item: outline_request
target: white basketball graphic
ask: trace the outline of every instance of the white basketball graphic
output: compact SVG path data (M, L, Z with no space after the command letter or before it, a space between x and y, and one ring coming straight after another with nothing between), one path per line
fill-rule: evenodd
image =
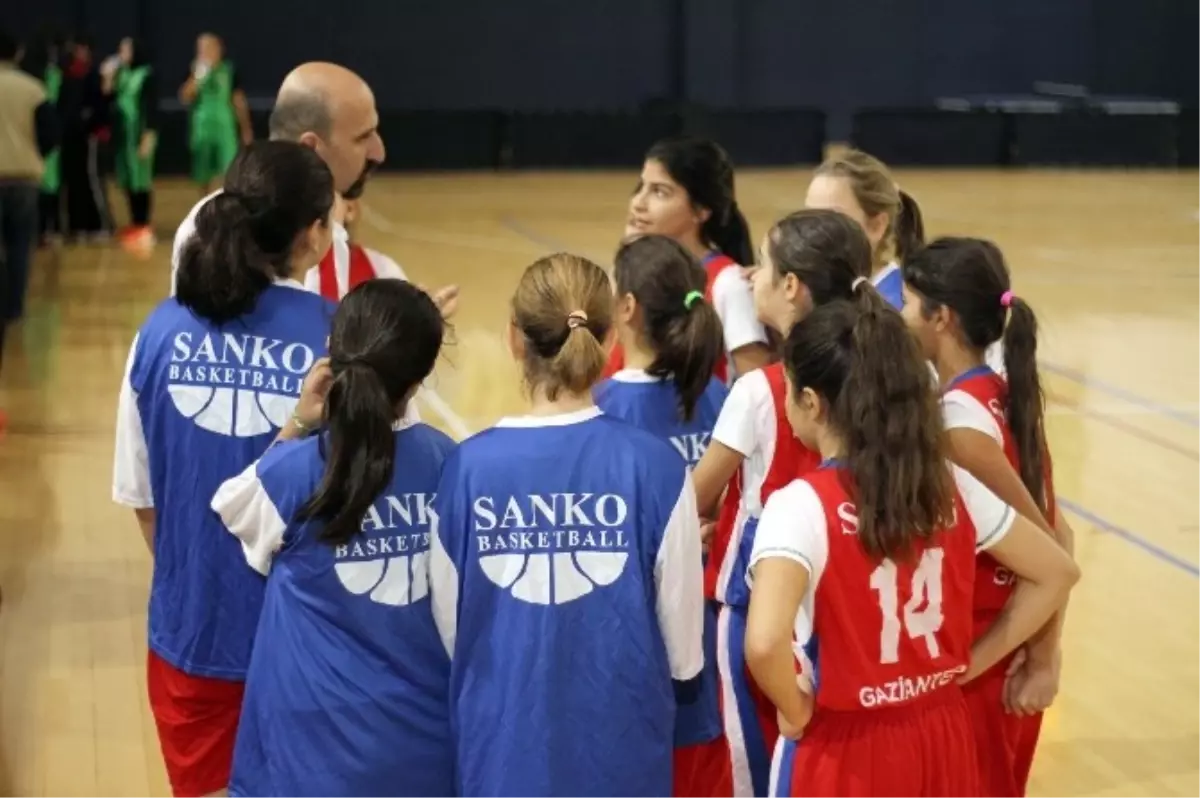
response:
M297 402L297 397L270 393L262 393L236 388L178 384L168 386L168 392L179 412L200 427L217 434L236 437L250 437L269 433L285 424Z
M515 598L528 603L544 605L569 603L590 593L596 588L612 584L622 573L629 558L626 552L587 551L575 552L538 553L529 555L508 553L480 556L480 566L487 578L501 588L508 589Z
M168 392L177 410L199 427L219 435L243 438L269 434L286 423L295 407L304 377L315 361L315 352L306 344L254 335L228 333L216 334L181 331L174 336L171 358L167 371Z
M392 606L405 606L426 599L429 593L428 564L428 551L406 556L397 556L353 562L340 562L335 565L335 572L343 586L353 594L361 595L369 592L369 598L376 603Z

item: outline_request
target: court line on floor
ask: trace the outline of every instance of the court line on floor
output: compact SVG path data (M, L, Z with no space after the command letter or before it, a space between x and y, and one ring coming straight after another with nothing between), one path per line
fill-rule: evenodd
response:
M1040 359L1039 365L1044 370L1085 387L1114 397L1159 415L1193 427L1200 428L1200 418L1196 414L1180 410L1142 396L1116 385L1088 375L1076 369Z
M1200 567L1174 555L1139 535L1115 524L1071 500L1059 496L1058 501L1064 508L1088 522L1101 531L1109 533L1141 549L1157 559L1196 577L1200 576ZM508 217L504 217L501 224L530 241L553 251L571 251L571 247L552 237L543 235ZM1185 423L1197 424L1197 420L1188 421L1188 416L1148 400L1144 400L1112 385L1115 389L1112 395L1155 413L1169 412L1170 417L1182 417ZM1072 370L1050 364L1047 370L1071 380L1071 373L1081 377L1086 376ZM1100 383L1091 384L1075 379L1086 387L1093 387L1104 392Z
M1057 501L1061 507L1090 523L1100 530L1114 535L1146 552L1155 558L1195 577L1200 577L1200 567L1168 551L1138 534L1112 523L1070 500L1058 496Z
M1174 452L1194 461L1200 461L1200 453L1148 432L1136 426L1123 421L1114 414L1097 411L1081 405L1074 405L1052 391L1047 391L1046 395L1049 400L1071 413L1089 418L1140 440L1163 449Z

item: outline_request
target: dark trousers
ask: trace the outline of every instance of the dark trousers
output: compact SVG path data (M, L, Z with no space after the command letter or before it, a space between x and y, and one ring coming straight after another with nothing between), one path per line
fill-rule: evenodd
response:
M126 190L130 212L131 224L136 227L143 227L150 223L152 194L148 191L130 191Z
M63 233L60 210L60 196L58 192L51 193L42 188L39 197L39 207L38 211L39 225L39 234L44 235L59 234Z
M38 232L38 203L39 187L34 181L0 181L0 289L0 360L3 355L3 332L7 324L21 317L23 313L26 288L28 281L30 263Z
M62 190L65 194L66 216L65 225L67 234L90 234L111 231L111 217L108 209L106 191L100 174L99 143L95 136L88 135L85 131L76 129L65 131L61 149Z

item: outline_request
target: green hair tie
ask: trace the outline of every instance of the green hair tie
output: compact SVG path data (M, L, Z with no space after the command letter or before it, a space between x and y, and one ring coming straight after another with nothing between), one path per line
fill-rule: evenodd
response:
M690 291L685 297L684 304L686 309L690 310L695 303L695 302L703 300L703 293L699 291Z

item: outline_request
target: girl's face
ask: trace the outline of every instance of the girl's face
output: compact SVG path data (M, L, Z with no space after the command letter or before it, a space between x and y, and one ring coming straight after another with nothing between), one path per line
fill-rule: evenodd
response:
M936 362L936 355L941 337L947 329L948 309L942 308L927 318L923 311L923 297L905 283L903 287L903 297L904 303L900 313L919 344L925 358Z
M122 64L127 66L132 64L134 53L133 40L127 37L120 40L118 51L118 56Z
M869 217L856 199L849 180L845 177L826 175L817 175L810 183L805 200L805 207L811 209L820 209L837 211L855 220L862 227L868 238L873 251L877 251L888 226L888 214L882 213Z
M656 160L652 159L645 162L636 189L629 202L629 211L624 232L625 239L641 235L656 234L667 236L685 244L698 239L700 229L711 213L706 209L694 207L687 191L672 179L662 164Z
M769 233L760 246L759 267L752 273L752 287L756 313L760 321L785 336L794 324L808 314L812 307L811 295L806 286L792 274L781 275L770 256Z

